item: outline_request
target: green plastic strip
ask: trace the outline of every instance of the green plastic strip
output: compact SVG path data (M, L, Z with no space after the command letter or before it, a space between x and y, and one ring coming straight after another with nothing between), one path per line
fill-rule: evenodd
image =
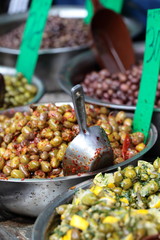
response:
M160 9L151 9L153 10L148 10L147 21L146 37L145 44L145 50L143 64L143 70L141 79L140 86L136 108L133 121L133 132L138 131L143 132L145 136L145 140L147 139L150 127L151 120L153 112L156 93L157 88L158 78L160 63Z
M103 6L112 10L118 13L121 13L122 8L123 4L123 1L125 0L99 0L102 5ZM94 13L94 10L93 5L91 0L86 0L85 4L87 11L88 14L87 15L85 19L84 20L86 24L87 22L87 24L91 22L92 17Z
M40 47L41 42L44 29L46 24L48 13L49 10L51 6L52 0L32 0L32 2L29 13L29 16L26 23L22 39L22 42L20 48L20 53L17 60L16 67L17 72L21 72L27 78L28 82L31 82L34 72L38 58L38 51Z

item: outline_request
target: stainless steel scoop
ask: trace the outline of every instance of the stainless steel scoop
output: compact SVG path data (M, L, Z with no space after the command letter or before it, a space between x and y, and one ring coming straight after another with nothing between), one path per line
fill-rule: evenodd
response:
M71 175L81 173L94 171L98 169L103 169L101 168L107 167L113 164L113 152L109 141L104 129L99 126L93 126L88 128L86 122L86 116L84 100L84 96L83 89L81 85L75 85L71 90L72 98L77 119L79 126L80 132L72 141L69 145L66 151L63 161L63 165L64 175Z

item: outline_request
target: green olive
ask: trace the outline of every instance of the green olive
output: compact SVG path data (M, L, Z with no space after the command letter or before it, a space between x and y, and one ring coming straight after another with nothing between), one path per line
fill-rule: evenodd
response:
M4 168L5 164L5 160L2 158L0 158L0 170L2 170Z
M11 168L13 169L17 169L19 167L20 159L20 158L16 156L17 157L12 158L10 164Z
M133 188L136 193L139 192L142 187L141 183L140 182L136 182L135 184L134 182Z
M28 165L28 170L31 171L35 171L39 169L40 168L40 164L39 161L35 160L33 160L29 162Z
M52 119L49 119L48 123L50 128L54 131L58 131L62 129L62 124L58 123L58 122L51 118Z
M63 116L63 118L70 122L74 123L76 121L76 117L74 112L65 112Z
M120 111L116 114L115 119L115 121L119 123L120 124L122 124L124 121L126 117L126 113L124 111Z
M19 170L24 174L26 178L29 178L30 176L30 174L26 165L20 164L19 165Z
M56 157L52 157L50 163L52 167L53 168L57 168L59 166L60 162Z
M153 163L153 165L156 170L160 168L160 158L158 157Z
M41 170L46 173L50 172L52 169L51 164L49 162L45 161L41 161L40 164L41 166Z
M119 171L118 171L114 173L114 182L118 184L123 180L123 177L121 172Z
M130 178L126 178L124 179L123 179L121 183L121 187L125 190L129 189L132 185L132 182Z
M51 150L52 148L52 144L48 141L50 140L44 139L46 140L40 140L42 141L38 142L37 147L40 151L47 151L47 152Z
M49 157L49 153L46 151L45 151L40 154L40 158L43 160L47 160Z
M5 165L3 168L3 172L6 176L10 176L11 174L12 168L9 166Z
M50 142L50 144L54 147L55 147L59 146L62 142L62 137L60 136L55 136Z
M95 194L89 191L86 191L85 194L84 193L81 199L82 204L89 206L94 205L97 200L97 198Z
M13 169L11 172L11 177L14 178L25 178L25 177L24 173L20 170L16 169Z
M29 156L24 154L25 155L21 155L20 158L20 163L24 164L28 164L30 160Z
M134 179L136 177L136 173L135 170L131 169L129 169L125 171L124 176L127 178Z

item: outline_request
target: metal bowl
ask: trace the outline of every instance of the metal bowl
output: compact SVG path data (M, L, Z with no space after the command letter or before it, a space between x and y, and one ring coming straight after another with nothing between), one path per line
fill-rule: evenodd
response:
M77 84L82 82L84 79L86 74L90 73L92 71L96 71L100 70L100 69L94 55L92 51L88 51L84 53L83 53L78 56L74 57L63 69L61 72L59 83L62 89L70 95L70 91L73 86ZM153 149L152 153L148 152L148 157L160 156L160 150L159 146L160 138L160 123L159 125L160 117L160 108L155 108L153 114L152 120L153 124L157 127L158 133L158 138L156 143L153 148ZM88 96L85 96L85 98L86 102L103 106L106 106L112 109L116 109L129 111L130 112L134 112L135 108L135 106L131 106L114 104L110 103L97 99L92 98ZM144 51L144 43L141 42L134 45L135 52L138 59L142 59Z
M81 53L89 49L89 45L84 45L86 46L70 47L50 49L43 49L39 50L39 56L36 68L35 73L38 77L44 81L45 87L47 91L54 91L61 90L58 83L59 79L59 73L61 69L68 61L68 60ZM57 15L61 17L70 18L85 18L87 14L86 10L82 7L68 6L55 6L49 11L49 15L53 16ZM4 33L8 32L18 26L27 19L28 14L26 13L20 14L8 15L4 15L0 17L0 35L4 34ZM19 50L0 47L0 65L15 66L16 61ZM136 37L141 31L143 26L139 23L132 19L128 18L123 18L128 28L132 38Z
M39 101L43 95L45 90L44 87L43 83L42 82L38 77L34 76L33 75L32 82L37 88L37 93L33 99L29 102L28 103L28 104L35 103ZM4 66L0 66L0 73L4 75L7 74L5 75L9 75L14 76L16 73L16 69L14 68Z
M89 189L92 184L92 180L88 180L78 185L72 190L68 190L70 191L66 192L59 196L46 207L41 213L36 220L32 231L32 240L48 240L50 234L54 228L60 220L57 213L56 212L56 207L61 206L59 205L71 203L72 200L74 195L78 189ZM143 238L142 240L156 240L160 239L160 234L156 235Z
M99 172L110 172L114 171L119 167L123 168L129 164L135 165L139 159L145 158L145 154L153 147L157 138L157 132L156 128L152 123L149 136L146 148L140 152L135 156L121 163L111 166L108 168L101 169L90 173L81 174L80 176L75 175L63 177L59 177L52 179L23 179L25 180L17 179L12 179L4 180L0 179L0 207L10 212L26 216L37 217L40 213L46 206L49 203L59 195L66 191L71 187L88 179L92 178ZM11 116L14 112L19 111L23 112L25 111L29 111L29 106L22 107L18 107L13 109L9 109L1 113ZM128 117L133 117L133 113L127 113ZM61 105L65 103L56 103L56 105ZM68 102L64 104L73 104Z

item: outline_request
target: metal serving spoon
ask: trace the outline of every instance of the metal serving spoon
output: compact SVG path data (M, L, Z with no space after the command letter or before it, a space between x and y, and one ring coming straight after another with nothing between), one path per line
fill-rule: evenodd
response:
M119 72L123 72L131 67L131 65L135 63L135 57L131 39L129 32L120 14L117 13L112 10L105 8L100 4L99 0L92 0L94 8L94 15L91 21L90 29L93 41L93 49L95 53L98 62L102 68L107 68L112 73Z
M104 168L109 166L113 164L113 152L109 141L104 129L99 126L93 126L88 128L86 122L86 116L84 99L84 95L82 86L78 84L71 89L72 98L80 131L78 135L74 138L67 148L63 161L63 165L64 175L71 175L79 173L89 172Z
M5 88L5 83L3 75L0 73L0 107L2 107L4 102Z

